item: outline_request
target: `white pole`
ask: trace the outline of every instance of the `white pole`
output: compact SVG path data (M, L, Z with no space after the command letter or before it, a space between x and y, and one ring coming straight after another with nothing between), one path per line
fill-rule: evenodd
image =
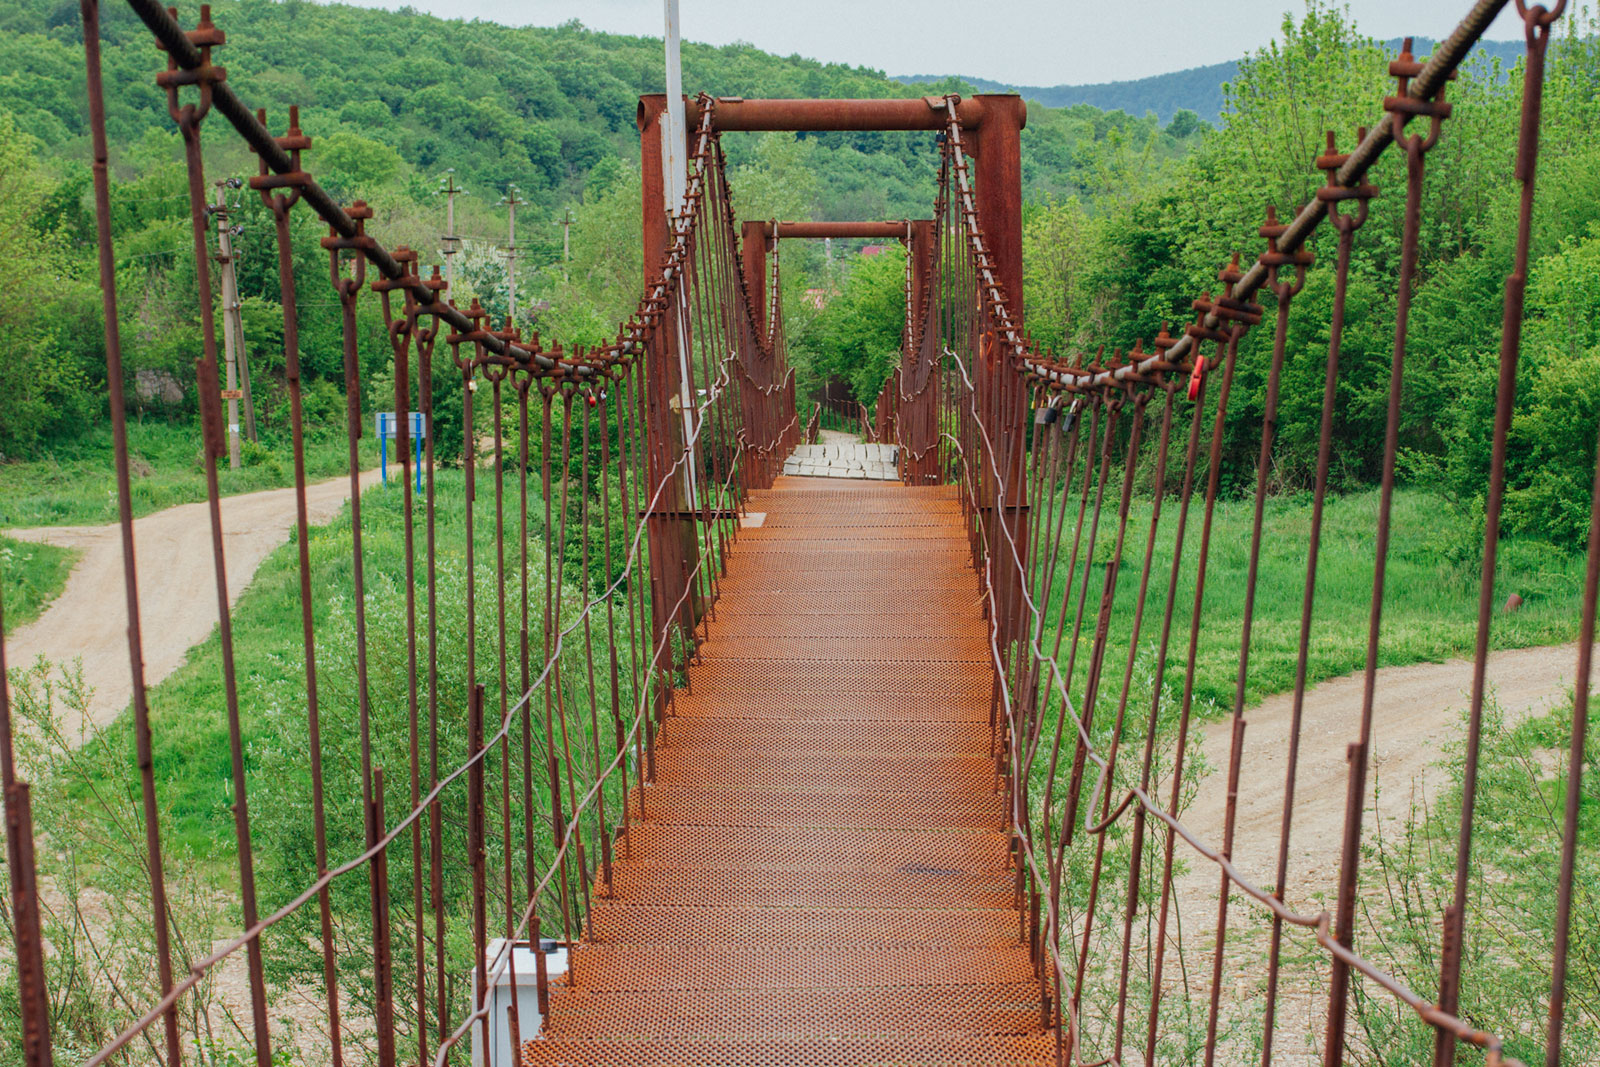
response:
M670 220L678 215L685 194L687 182L686 140L687 134L681 72L679 11L678 0L664 0L665 26L666 125L662 142L665 183L666 211Z
M230 469L241 468L241 451L239 431L239 403L234 395L238 390L238 355L234 325L234 316L238 310L238 299L234 291L224 183L219 180L216 184L214 213L217 219L218 233L218 258L222 268L223 335L225 354L225 384L228 395L227 403L228 443Z
M670 226L675 230L687 188L687 134L681 72L679 11L678 0L664 0L666 97L667 103L662 143L665 209ZM680 381L679 403L684 425L685 446L693 440L695 429L695 403L690 388L687 292L680 278L678 294L677 334ZM690 462L686 467L687 507L696 508L694 465Z

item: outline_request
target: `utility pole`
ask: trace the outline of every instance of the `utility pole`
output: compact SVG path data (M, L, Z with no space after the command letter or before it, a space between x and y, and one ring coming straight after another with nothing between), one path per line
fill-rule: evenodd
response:
M517 195L517 187L513 184L509 184L506 195L499 203L508 207L508 243L506 255L507 259L508 293L508 316L514 327L516 317L516 279L515 268L516 256L515 233L515 215L517 206L528 204Z
M226 374L226 389L230 468L237 469L241 467L239 401L244 399L247 436L254 442L256 437L247 358L244 347L240 305L235 274L232 242L233 231L229 224L224 191L230 187L239 187L238 178L216 181L213 211L217 221L218 251L216 257L221 269L221 287Z
M563 280L569 280L568 265L570 261L570 230L572 222L572 214L570 208L565 210L561 225L563 229Z
M682 203L687 184L687 168L686 151L687 135L681 71L679 0L664 0L665 31L664 38L665 46L666 108L662 142L662 151L664 166L666 207L669 219L675 219Z
M687 187L686 120L682 88L680 39L679 0L664 0L664 30L666 97L662 142L665 210L671 232L675 231ZM692 452L695 433L696 410L690 387L687 289L680 282L676 322L679 375L679 404L684 427L684 443ZM696 506L695 470L693 463L685 464L686 506L692 509Z
M444 245L442 252L446 267L446 280L445 299L448 300L454 297L454 258L459 249L459 240L455 233L454 214L454 202L456 195L466 191L454 184L454 168L447 168L439 190L435 194L442 192L446 197L447 207L446 232L442 238Z

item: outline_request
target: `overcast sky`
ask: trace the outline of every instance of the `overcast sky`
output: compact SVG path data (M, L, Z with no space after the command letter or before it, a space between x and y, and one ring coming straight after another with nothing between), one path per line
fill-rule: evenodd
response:
M1233 59L1275 37L1285 10L1302 11L1300 0L927 0L680 0L684 39L716 44L747 41L767 51L879 68L890 74L962 74L1015 84L1044 86L1130 79ZM598 30L656 36L662 33L663 0L410 0L412 6L445 17L481 18L513 25L552 26L574 18ZM1351 0L1350 7L1363 31L1382 40L1411 34L1438 38L1448 33L1470 6L1470 0ZM1513 5L1508 5L1489 37L1521 37ZM405 0L353 0L366 6L400 7Z

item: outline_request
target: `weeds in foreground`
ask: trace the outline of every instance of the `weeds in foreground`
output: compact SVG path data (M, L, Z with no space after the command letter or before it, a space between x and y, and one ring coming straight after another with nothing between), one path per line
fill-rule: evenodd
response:
M1543 1062L1549 997L1573 707L1570 699L1552 711L1516 722L1492 699L1485 708L1468 887L1460 1016L1505 1038L1507 1054L1528 1063ZM1403 825L1379 825L1372 836L1357 935L1370 959L1430 997L1436 988L1440 951L1438 918L1452 902L1466 745L1459 741L1447 746L1442 764L1448 783L1435 797L1418 796ZM1592 745L1583 768L1563 1043L1566 1064L1600 1063L1600 761ZM1357 987L1353 1013L1366 1047L1352 1050L1352 1062L1388 1066L1432 1063L1433 1033L1413 1012L1380 991ZM1457 736L1467 736L1465 715Z
M49 948L44 960L56 1057L69 1062L84 1060L159 998L150 878L138 781L118 772L134 764L132 750L97 731L85 713L90 694L76 665L59 667L43 660L10 672L19 776L31 782L43 935ZM167 918L175 972L180 976L211 950L215 939L238 927L237 908L213 886L202 864L179 848L166 853ZM203 1067L221 1067L250 1042L233 1005L224 1004L215 974L200 982L178 1005L182 1028L196 1037L188 1053ZM10 901L0 911L0 1034L20 1034ZM130 1045L129 1062L159 1062L157 1027ZM13 1067L22 1062L21 1041L0 1041L0 1066Z

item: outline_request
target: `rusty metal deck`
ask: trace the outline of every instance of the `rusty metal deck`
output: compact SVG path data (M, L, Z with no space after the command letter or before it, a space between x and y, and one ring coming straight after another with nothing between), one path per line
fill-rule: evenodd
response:
M656 781L630 803L635 820L619 845L611 897L597 896L585 942L573 951L576 987L555 979L543 1037L525 1044L527 1065L1046 1064L1054 1041L1040 1026L1038 985L1017 915L990 745L988 636L954 489L782 477L750 503L766 520L740 537L700 662L659 735Z

